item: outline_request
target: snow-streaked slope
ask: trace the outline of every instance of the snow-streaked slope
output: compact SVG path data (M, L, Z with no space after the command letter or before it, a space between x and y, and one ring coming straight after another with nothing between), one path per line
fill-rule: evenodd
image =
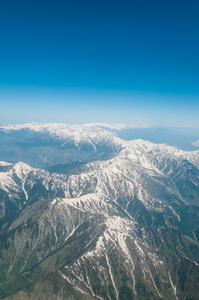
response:
M64 174L52 173L31 167L23 163L9 164L0 162L1 221L2 226L0 235L1 251L1 279L0 293L7 295L18 290L18 281L21 289L49 274L53 276L47 284L57 289L56 281L62 283L60 300L69 298L68 288L76 299L185 299L190 292L193 299L198 290L199 236L199 181L198 152L186 152L163 144L159 145L142 140L126 141L116 139L122 148L111 158L103 161L97 160L85 164L74 174ZM37 298L49 299L40 290Z
M184 203L190 204L191 203L197 204L199 177L199 171L197 167L199 159L198 156L198 151L192 152L186 152L163 144L159 145L142 140L126 141L119 140L122 145L122 150L111 159L103 161L94 161L83 166L79 174L64 175L55 173L51 174L49 172L31 167L26 164L22 163L11 164L3 162L0 163L0 182L1 190L7 193L6 197L20 209L25 205L42 198L46 198L50 199L54 197L71 198L76 198L78 202L88 201L89 195L95 195L95 199L109 199L117 204L122 201L122 207L128 213L129 205L131 200L136 197L149 210L153 210L160 211L164 210L164 205ZM4 207L2 217L5 213L5 202Z

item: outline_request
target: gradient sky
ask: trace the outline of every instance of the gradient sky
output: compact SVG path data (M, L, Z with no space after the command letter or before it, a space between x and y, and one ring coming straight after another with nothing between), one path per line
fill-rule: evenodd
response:
M12 123L36 121L45 122L83 123L92 122L129 123L141 122L154 125L199 126L199 1L155 0L120 1L98 0L83 1L51 0L1 0L0 21L0 123Z

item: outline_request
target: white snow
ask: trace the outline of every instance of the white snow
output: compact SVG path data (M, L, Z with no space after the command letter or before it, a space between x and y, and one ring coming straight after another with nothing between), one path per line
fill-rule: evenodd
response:
M174 214L175 215L177 216L179 223L181 221L180 217L170 205L169 207L172 211Z
M176 300L178 300L178 298L176 294L176 286L174 286L174 285L171 278L169 271L168 272L169 278L171 285L173 289Z
M0 161L0 166L9 166L13 164L11 163L9 163L4 161Z
M108 257L107 253L105 253L105 255L109 271L109 272L113 286L115 291L116 297L117 300L119 299L119 296L116 286L113 275L111 268L111 267Z

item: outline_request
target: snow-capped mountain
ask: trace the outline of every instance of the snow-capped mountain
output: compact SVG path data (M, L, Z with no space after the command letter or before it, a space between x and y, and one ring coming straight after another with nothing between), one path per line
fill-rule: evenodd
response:
M0 233L1 253L0 296L10 299L197 299L199 290L199 201L199 151L187 152L161 144L155 144L141 140L127 141L114 137L110 134L110 139L117 150L111 158L104 160L96 160L77 165L64 174L34 168L24 163L0 163L0 190L1 194L0 219L1 228Z
M35 167L47 169L57 164L65 164L77 162L77 161L88 162L92 160L101 160L108 159L116 154L122 149L125 140L118 138L126 135L128 140L128 131L132 132L136 136L141 134L141 130L148 128L145 124L143 128L141 125L126 125L118 124L114 125L106 124L95 124L73 125L51 123L47 124L39 123L28 123L26 124L21 124L0 126L0 137L1 141L0 148L0 156L1 160L11 162L17 162L21 161ZM148 135L155 134L153 131Z
M35 167L45 168L52 165L59 164L65 164L79 160L88 162L88 161L96 159L105 159L118 152L121 148L120 141L109 128L93 124L77 125L57 124L53 124L27 123L29 124L24 124L0 126L0 136L1 140L0 153L1 160L12 162L17 162L22 161Z

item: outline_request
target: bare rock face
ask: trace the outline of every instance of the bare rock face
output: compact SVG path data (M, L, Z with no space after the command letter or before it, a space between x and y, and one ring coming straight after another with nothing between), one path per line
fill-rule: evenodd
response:
M113 157L105 160L97 160L82 164L76 164L74 168L63 167L66 171L60 174L60 166L52 168L55 173L31 167L24 163L0 163L0 279L0 294L2 299L132 299L198 299L199 287L199 158L198 152L185 152L173 147L154 144L140 140L128 141L118 139L114 141L116 151ZM55 172L58 167L59 173Z

